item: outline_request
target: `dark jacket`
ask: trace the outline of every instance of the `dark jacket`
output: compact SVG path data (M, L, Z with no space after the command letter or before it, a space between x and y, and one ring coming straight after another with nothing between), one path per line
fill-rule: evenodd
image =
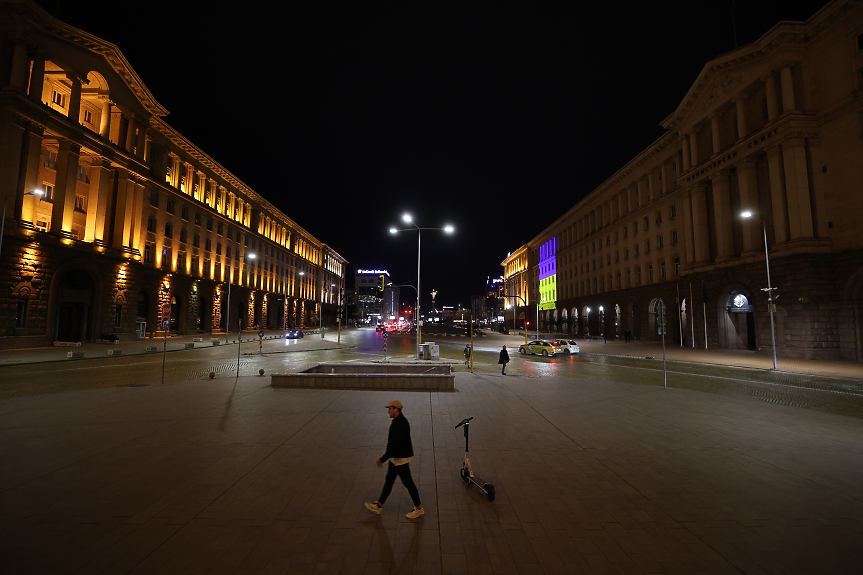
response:
M510 361L509 356L507 350L502 349L500 352L498 364L505 364L509 362Z
M389 430L386 451L380 458L381 462L385 462L391 458L404 458L413 457L412 443L410 433L410 426L408 421L401 413L392 420Z

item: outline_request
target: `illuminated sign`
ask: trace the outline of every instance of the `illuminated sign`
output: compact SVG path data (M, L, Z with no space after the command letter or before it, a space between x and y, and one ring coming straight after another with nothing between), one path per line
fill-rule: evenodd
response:
M385 270L379 270L375 269L371 270L366 270L361 269L357 270L358 275L359 274L386 274L387 276L391 275Z

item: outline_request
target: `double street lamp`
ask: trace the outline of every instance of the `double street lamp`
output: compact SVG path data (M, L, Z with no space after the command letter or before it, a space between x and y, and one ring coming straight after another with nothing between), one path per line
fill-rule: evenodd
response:
M420 305L420 295L421 291L420 280L421 258L421 231L426 230L440 230L446 233L453 233L454 229L452 225L447 225L442 228L438 227L421 227L416 225L409 214L403 214L403 220L413 226L412 228L406 228L398 229L394 227L390 229L390 233L395 234L399 232L417 230L418 234L417 282L417 287L416 285L417 297L416 312L417 314L415 319L417 327L417 357L419 357L420 346L421 342Z
M766 229L766 223L762 220L753 217L752 211L745 211L741 213L741 217L745 219L754 219L762 223L765 257L768 287L761 290L767 292L771 324L771 333L773 352L773 369L777 371L777 358L775 336L774 307L774 298L772 293L775 288L771 284L768 247Z

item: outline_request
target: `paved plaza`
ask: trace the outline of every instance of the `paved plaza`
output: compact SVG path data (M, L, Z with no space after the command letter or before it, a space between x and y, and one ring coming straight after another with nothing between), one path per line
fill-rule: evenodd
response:
M0 401L0 555L7 573L859 573L863 561L863 419L689 390L565 377L458 373L451 393L272 389L268 377L219 378L40 395ZM389 421L383 404L399 398L412 425L416 456L411 464L427 513L416 521L403 516L413 505L399 483L380 517L367 512L362 502L376 500L385 474L373 464L384 448ZM476 473L496 486L497 499L491 503L459 479L464 437L453 425L471 415L471 457Z

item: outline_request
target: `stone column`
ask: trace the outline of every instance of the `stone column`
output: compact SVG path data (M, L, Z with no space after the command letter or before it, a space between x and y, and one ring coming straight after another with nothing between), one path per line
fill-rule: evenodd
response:
M88 201L88 210L85 234L85 241L104 244L107 236L106 223L110 221L108 211L110 204L109 197L112 190L113 174L110 168L110 162L102 159L96 159L92 165L90 171L90 197Z
M9 82L9 86L25 93L27 93L29 72L29 59L27 53L27 47L23 40L17 39L12 42L14 42Z
M87 203L88 208L85 220L85 231L83 240L88 243L92 243L96 236L95 232L100 195L100 188L103 183L108 177L108 170L103 167L102 160L98 159L92 162L88 175L90 182Z
M713 154L714 155L718 154L721 150L720 123L719 115L715 113L710 117L711 121L712 142Z
M693 225L691 194L691 190L684 190L682 196L683 196L684 236L686 248L686 259L687 263L691 264L695 262L695 256L694 245L695 243Z
M44 85L45 65L46 60L44 53L37 51L34 56L30 79L28 95L32 101L41 102Z
M111 117L109 121L109 133L108 140L112 143L119 146L123 145L120 143L123 115L122 111L117 107L113 107L111 110Z
M768 112L768 121L772 122L778 118L779 114L779 109L777 96L776 77L774 73L770 73L764 78L766 89L766 96Z
M17 221L35 222L35 203L39 199L35 196L25 195L34 190L43 188L38 179L39 174L44 128L32 122L27 122L22 142L18 185L16 191L14 216Z
M791 64L787 64L782 67L780 71L781 95L782 93L783 112L790 112L797 111L796 106L794 92L793 79L791 67Z
M748 135L748 125L746 115L745 103L746 95L741 95L733 100L736 104L736 105L738 136L738 140L741 140Z
M740 211L750 210L755 214L760 214L757 185L756 162L750 159L745 159L737 164L738 181L740 198ZM756 225L742 224L743 254L752 253L761 249L760 230ZM762 214L760 219L765 219Z
M118 171L118 182L114 215L113 236L111 245L118 250L129 245L131 237L132 209L134 205L134 189L135 183L130 173L125 168Z
M196 171L193 165L189 165L188 168L185 193L188 195L192 195L192 190L194 189L194 185L196 176Z
M621 192L617 194L618 210L619 217L623 217L626 213L625 192Z
M805 141L801 138L793 138L782 143L786 189L787 194L790 236L791 240L813 237L813 231L810 192L808 180L808 172L806 160Z
M76 126L80 124L81 96L82 83L80 78L74 74L67 74L67 77L71 83L71 91L68 116L71 122Z
M146 135L148 127L148 120L144 119L139 122L138 129L137 140L135 146L135 156L144 161L146 146Z
M691 162L691 166L694 167L698 165L700 160L700 157L698 145L698 135L701 129L695 128L692 133L690 138Z
M689 134L682 133L682 155L683 171L688 171L691 166L691 153L689 143Z
M706 197L706 186L702 183L696 183L691 190L691 197L694 240L694 254L696 263L710 263L710 253Z
M139 251L139 253L143 251L141 241L141 236L143 225L143 212L144 198L148 191L141 180L137 180L134 184L133 196L131 202L127 203L127 211L131 212L130 230L131 236L129 244L130 247Z
M110 141L111 129L112 103L108 98L102 98L102 104L100 120L100 135L104 140Z
M62 236L64 232L71 232L77 181L78 162L81 146L67 140L60 140L59 144L53 206L51 220L51 233L58 236Z
M788 241L788 219L786 195L781 151L779 145L770 147L767 151L768 168L773 216L774 244L782 244Z
M714 226L716 237L716 261L730 260L734 255L732 228L733 218L731 210L729 176L728 172L723 170L712 176L714 211Z
M656 174L652 169L648 174L647 179L647 202L649 203L653 202L656 198L656 188L655 184Z
M137 123L136 118L132 113L127 115L128 123L124 147L129 154L134 154L134 149L137 138Z
M199 177L198 188L197 192L193 193L196 200L203 201L204 196L207 183L207 175L203 172L199 172Z
M0 112L0 166L12 166L14 169L0 169L0 201L7 201L8 197L17 195L19 188L19 170L14 168L20 166L21 162L22 150L21 144L28 125L21 117L10 112ZM19 213L17 205L14 214Z
M810 192L813 202L812 206L814 210L813 219L814 228L813 237L824 237L828 228L828 221L827 214L824 182L825 178L823 171L817 167L822 165L821 160L821 155L820 140L816 138L811 138L807 140L808 148L808 156L813 167L812 180L812 187Z

